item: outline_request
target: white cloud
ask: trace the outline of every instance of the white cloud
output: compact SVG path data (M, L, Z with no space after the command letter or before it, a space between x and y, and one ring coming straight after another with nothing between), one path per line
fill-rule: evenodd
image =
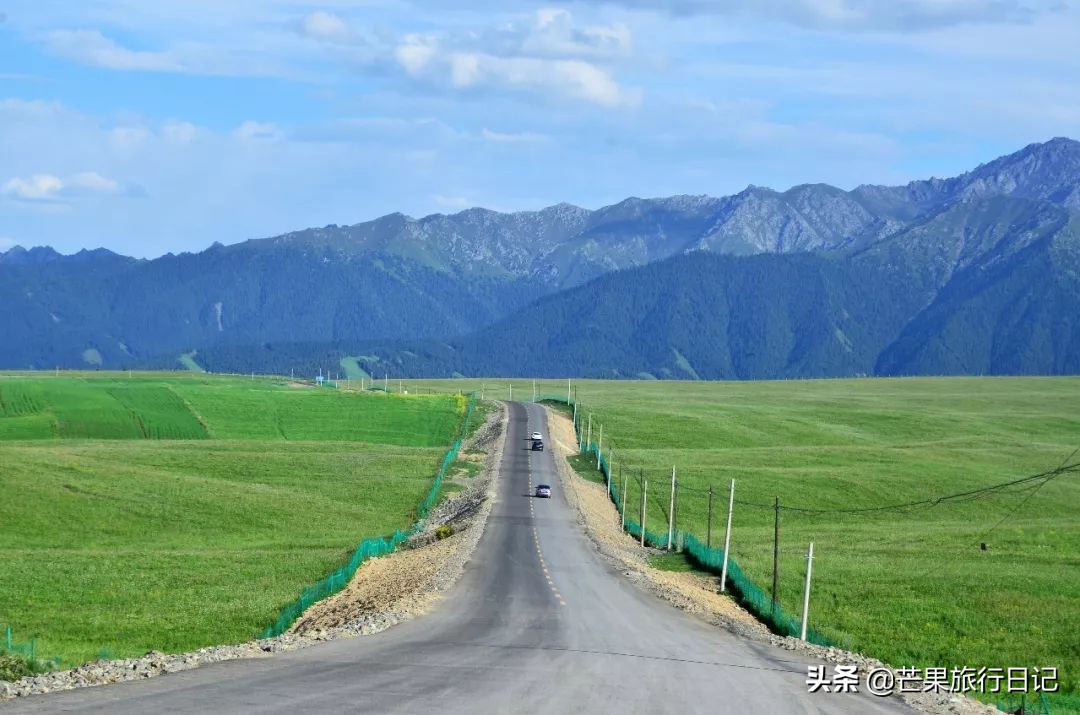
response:
M234 130L233 135L237 138L243 141L276 141L283 138L283 133L274 123L251 120L245 121Z
M103 193L114 194L119 192L121 187L118 182L103 176L96 172L91 171L77 173L70 178L67 184L71 189L93 193Z
M93 66L117 70L172 71L181 71L185 68L174 57L162 52L136 51L124 47L95 30L57 30L45 34L45 44L50 51L60 56Z
M394 55L398 63L411 75L419 75L426 68L436 55L438 50L437 42L434 38L417 34L409 34L404 37L402 41L395 49Z
M178 22L168 25L161 23L146 23L149 37L163 37L163 47L154 49L133 49L95 29L63 29L46 32L37 36L46 50L54 55L90 66L119 71L163 72L215 76L267 76L292 79L300 78L307 69L304 64L314 51L310 44L298 41L295 33L278 28L252 27L250 17L246 23L237 18L235 27L216 35L205 26L191 26ZM112 24L129 29L145 21L141 7L129 9L118 16ZM79 21L100 21L100 17L86 16ZM315 76L309 73L306 78L314 80ZM160 2L154 10L162 10Z
M1051 0L865 0L614 0L623 6L682 14L713 13L739 15L782 22L815 29L909 31L978 23L1025 23L1041 13L1062 9L1062 3Z
M161 134L167 141L178 144L186 144L194 140L198 134L199 130L194 124L184 121L171 121L165 123L162 127Z
M526 25L511 23L492 29L444 34L406 34L394 50L395 60L407 75L435 85L457 90L474 89L533 91L609 107L636 106L641 101L641 90L620 86L608 66L615 60L626 58L631 53L632 37L629 28L622 24L579 26L567 10L546 8L538 10Z
M64 186L64 182L60 178L50 174L37 174L27 178L15 177L7 181L0 190L5 195L16 199L28 201L50 201L57 200Z
M632 49L632 33L624 23L578 27L570 13L563 9L543 8L537 11L534 22L522 38L520 48L522 54L538 56L606 59L628 56Z
M339 16L329 12L319 10L306 15L301 22L301 33L310 38L321 41L337 43L344 43L353 39L353 33L349 25Z
M544 142L550 140L547 135L530 132L510 133L503 133L483 128L481 134L482 138L488 141L496 143L517 144L531 144Z
M506 57L477 52L452 52L444 55L436 52L433 45L423 45L425 54L420 61L414 52L419 44L399 45L398 59L405 71L412 76L427 79L454 89L483 89L540 90L566 98L576 99L608 107L635 106L640 103L641 93L639 89L622 87L606 70L584 60L555 60L530 57ZM403 61L401 55L404 48L408 59Z
M17 177L11 178L0 187L0 193L10 198L22 201L48 203L60 202L73 197L93 195L115 195L123 193L123 188L120 183L94 171L77 172L65 179L52 174L35 174L27 178Z

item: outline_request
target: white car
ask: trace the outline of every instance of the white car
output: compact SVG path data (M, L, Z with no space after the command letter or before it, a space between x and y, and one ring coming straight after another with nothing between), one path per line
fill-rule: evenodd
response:
M549 485L543 484L538 484L535 490L535 496L539 498L551 498L551 489Z
M533 432L531 435L531 439L534 440L542 440L542 436L541 433L537 432Z

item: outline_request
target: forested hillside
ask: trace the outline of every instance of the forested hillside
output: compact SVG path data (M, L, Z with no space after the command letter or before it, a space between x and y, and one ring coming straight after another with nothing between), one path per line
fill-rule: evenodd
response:
M330 226L152 260L138 260L96 250L63 257L47 248L0 253L0 368L178 366L179 355L197 351L200 365L220 371L279 371L326 367L350 356L371 371L414 375L545 374L742 378L920 373L1056 373L1076 371L1078 287L1077 217L1080 212L1080 142L1058 139L1029 147L954 178L917 181L902 187L861 186L849 192L825 185L803 185L782 193L754 186L731 197L633 198L593 212L563 203L540 211L507 214L479 209L415 219L398 214L351 226Z

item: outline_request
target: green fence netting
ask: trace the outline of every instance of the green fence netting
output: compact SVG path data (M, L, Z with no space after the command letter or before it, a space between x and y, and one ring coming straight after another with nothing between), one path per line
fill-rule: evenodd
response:
M994 704L998 709L1006 713L1020 713L1024 715L1050 715L1050 705L1044 693L1000 695Z
M427 494L417 507L415 521L407 531L395 531L392 535L365 539L358 546L347 563L316 583L304 589L299 598L283 607L274 621L261 632L260 638L276 637L287 631L306 609L313 604L340 591L350 582L361 565L371 558L389 554L420 529L423 520L437 501L443 480L451 464L456 460L475 408L475 393L470 393L464 416L455 439L444 457Z
M36 660L36 639L32 638L28 641L24 642L16 642L13 637L13 630L11 626L3 626L3 639L0 643L0 653L7 653L21 656L26 659L31 661Z

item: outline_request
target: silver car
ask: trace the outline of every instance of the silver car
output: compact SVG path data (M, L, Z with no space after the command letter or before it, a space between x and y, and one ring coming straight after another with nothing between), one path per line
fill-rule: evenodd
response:
M551 489L549 485L545 484L537 484L535 491L535 497L540 498L551 498Z

